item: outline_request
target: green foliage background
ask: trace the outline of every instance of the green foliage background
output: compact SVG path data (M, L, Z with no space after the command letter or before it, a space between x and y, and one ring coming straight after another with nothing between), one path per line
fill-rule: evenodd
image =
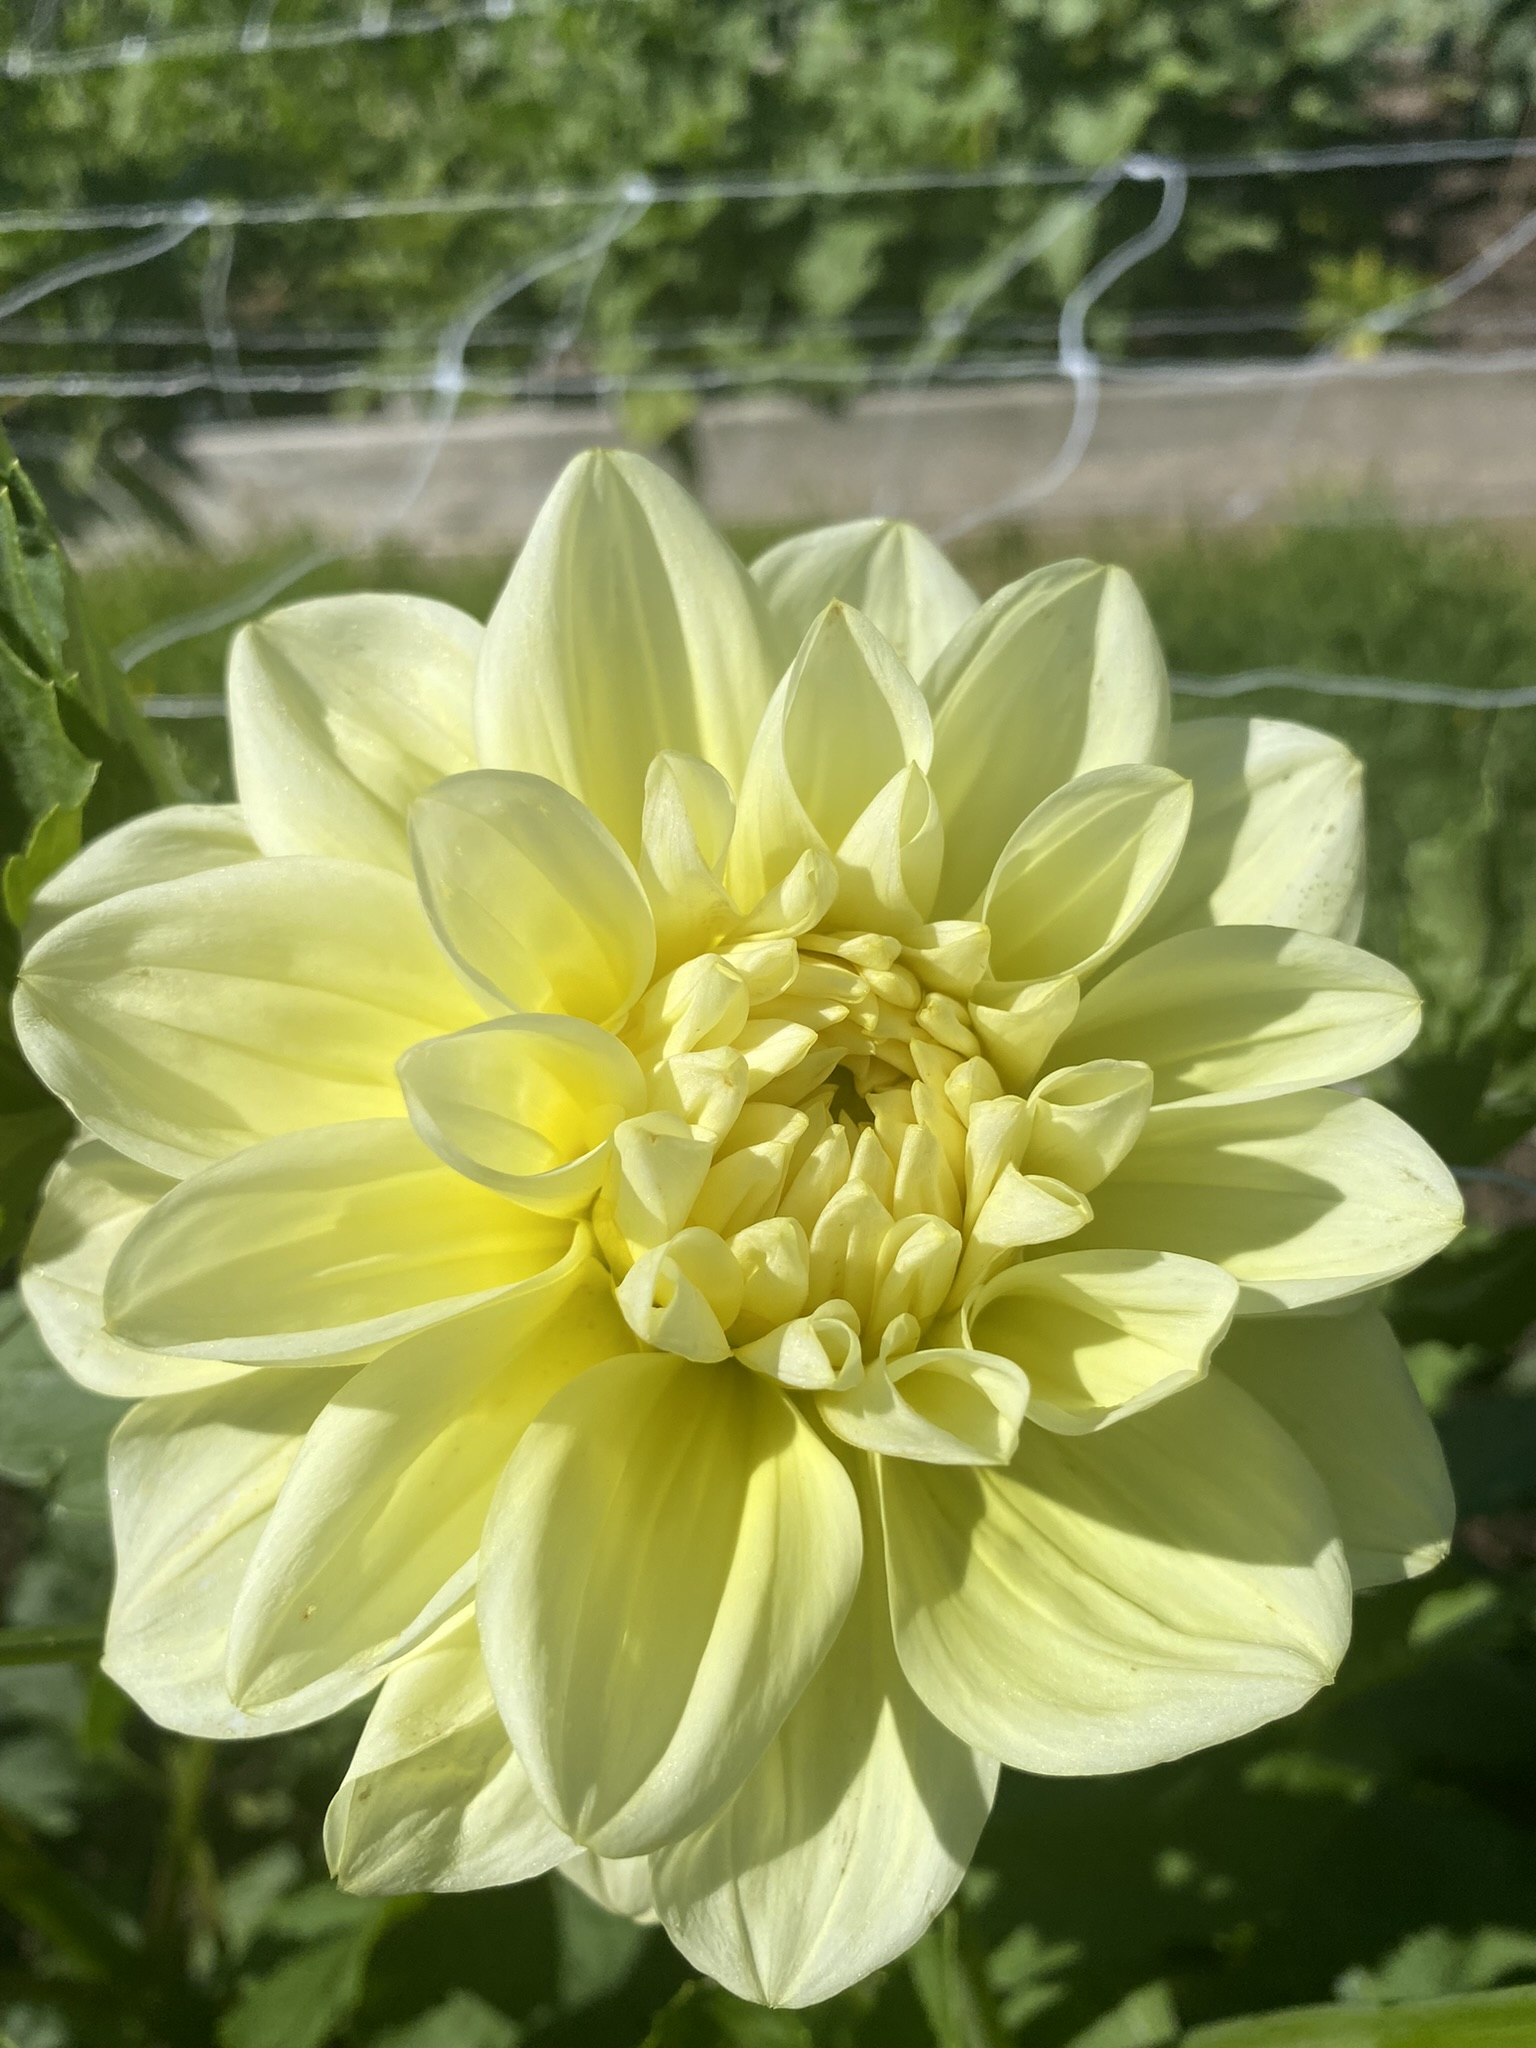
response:
M1529 0L709 0L529 0L504 22L341 48L201 58L7 81L0 206L41 209L204 197L254 201L355 192L409 198L538 187L606 188L621 178L956 170L1041 160L1090 167L1135 149L1191 156L1421 136L1519 133L1536 90L1536 15ZM1048 209L1067 206L1061 187L717 201L655 207L615 247L597 274L563 270L512 306L500 326L570 320L568 341L514 337L475 348L474 367L579 379L694 370L827 372L798 388L836 403L868 367L907 360L918 325L982 290L1003 252ZM508 269L585 231L601 210L589 204L506 214L241 228L232 250L205 231L151 262L83 283L0 326L0 371L149 370L206 361L203 293L212 265L230 257L228 313L235 328L289 336L244 360L406 372L429 364L434 330ZM1147 308L1291 313L1261 346L1295 351L1371 306L1374 277L1402 288L1452 266L1456 223L1497 185L1496 167L1467 174L1419 168L1196 183L1176 242L1135 270L1094 318L1100 348L1167 352L1168 342L1127 336L1126 319ZM224 411L206 390L178 399L35 400L25 411L28 451L58 503L85 506L97 457L115 490L157 501L175 429ZM985 301L965 351L1018 353L1006 323L1033 319L1038 354L1063 296L1091 261L1148 220L1152 193L1125 185ZM127 237L115 231L0 235L0 291ZM71 0L57 31L66 49L116 41L127 25L115 0ZM160 0L154 31L244 24L251 0ZM628 400L631 428L663 438L690 414L677 391L648 391ZM360 409L375 401L355 390L333 397L260 396L232 410ZM2 0L0 41L27 41L40 0ZM283 25L335 17L334 0L282 0ZM125 335L160 324L183 334L154 345ZM339 328L357 339L313 348L301 336ZM1182 354L1235 345L1195 334L1179 339Z
M381 1902L342 1898L325 1880L318 1829L362 1712L284 1738L215 1747L150 1727L91 1662L111 1573L100 1464L115 1408L65 1381L14 1304L0 1315L0 1463L8 1607L0 1650L0 2024L18 2048L811 2048L1521 2048L1535 2039L1536 1890L1536 1221L1497 1197L1448 1254L1396 1290L1390 1306L1452 1459L1463 1523L1457 1554L1429 1582L1364 1598L1339 1683L1297 1718L1209 1754L1116 1780L1055 1782L1010 1774L961 1897L905 1962L809 2014L761 2014L694 1978L659 1934L609 1919L558 1877L500 1893ZM1374 884L1367 941L1409 965L1429 998L1425 1036L1387 1083L1398 1104L1458 1163L1484 1163L1536 1121L1536 712L1470 713L1331 700L1285 690L1255 706L1341 729L1369 762ZM1524 537L1362 523L1240 536L1087 536L1138 572L1177 668L1200 673L1271 664L1509 687L1536 674L1536 599ZM261 564L172 559L93 573L80 596L106 641L249 580ZM106 670L99 724L71 729L123 772L219 794L225 788L219 725L185 727L180 757L111 740L130 707ZM505 566L394 557L330 568L304 587L416 587L484 611ZM975 544L965 565L985 589L1044 557L1044 536L1012 533ZM161 656L154 687L218 690L222 653L216 635ZM0 1189L16 1216L61 1124L32 1148L12 1147ZM31 648L62 715L75 719L70 640ZM32 526L29 559L47 595L66 575ZM0 646L18 646L14 584L0 613Z

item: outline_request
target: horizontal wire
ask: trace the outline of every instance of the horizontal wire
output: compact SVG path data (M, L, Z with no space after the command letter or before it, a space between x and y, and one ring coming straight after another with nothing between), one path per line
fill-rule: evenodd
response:
M651 206L734 200L872 196L1086 184L1105 168L1028 162L969 172L933 170L812 175L760 174L713 178L652 179L636 173L601 185L530 187L503 192L468 192L395 196L359 194L248 202L216 197L92 207L15 209L0 213L0 233L74 232L167 225L196 213L199 226L271 226L378 219L455 217L613 203L620 198L644 198ZM1536 138L1513 137L1364 145L1181 160L1181 168L1190 179L1218 179L1514 160L1536 157Z
M1294 689L1334 698L1387 701L1404 704L1488 711L1536 708L1536 685L1499 690L1374 678L1317 674L1300 669L1278 667L1257 669L1222 677L1172 676L1169 687L1179 695L1224 701L1267 689Z
M69 371L0 375L0 398L182 397L199 391L232 390L254 395L321 395L368 390L384 396L426 395L437 388L429 368L397 372L364 366L294 367L223 373L207 362L157 372ZM901 393L906 381L902 365L879 362L758 362L748 364L623 372L501 374L466 371L461 380L465 395L501 399L597 398L634 391L712 393L774 385L843 386ZM1471 375L1529 371L1536 367L1536 349L1483 351L1402 349L1368 359L1248 358L1217 362L1202 358L1103 364L1101 373L1106 383L1168 382L1217 388L1338 380L1368 380L1426 372ZM1060 373L1055 355L963 358L933 370L929 382L950 386L1055 381Z
M396 13L385 7L367 6L359 17L349 22L323 22L276 25L248 23L240 27L182 30L160 35L127 35L114 42L61 49L41 49L15 44L0 54L0 72L15 81L140 66L165 60L267 54L404 39L473 25L500 24L522 10L515 0L477 0L477 4L456 5L441 9L417 8Z

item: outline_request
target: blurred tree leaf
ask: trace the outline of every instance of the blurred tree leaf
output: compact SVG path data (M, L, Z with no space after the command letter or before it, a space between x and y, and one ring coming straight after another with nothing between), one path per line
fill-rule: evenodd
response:
M362 2001L368 1964L374 1948L390 1922L420 1908L415 1899L357 1900L320 1885L301 1893L268 1916L268 1926L308 1943L264 1973L245 1976L218 2030L219 2048L323 2048L352 2017Z

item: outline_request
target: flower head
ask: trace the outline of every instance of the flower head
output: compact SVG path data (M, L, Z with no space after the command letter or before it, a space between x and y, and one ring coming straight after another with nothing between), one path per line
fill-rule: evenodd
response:
M1342 1083L1393 1058L1416 1030L1418 1001L1400 973L1354 948L1361 868L1358 764L1326 736L1258 719L1168 725L1166 677L1146 612L1124 573L1068 561L981 604L920 534L875 520L787 541L746 573L679 486L635 456L593 454L566 471L485 629L443 605L402 597L329 598L280 610L236 639L228 686L240 807L163 811L99 840L43 891L15 1011L23 1047L86 1132L51 1180L23 1287L60 1360L87 1385L136 1399L110 1454L118 1569L106 1668L161 1722L211 1736L293 1727L379 1689L326 1833L341 1882L380 1892L502 1884L558 1865L618 1910L657 1915L687 1956L744 1996L803 2005L899 1954L951 1895L989 1809L1000 1761L1051 1774L1112 1772L1179 1755L1290 1712L1330 1678L1348 1638L1350 1589L1424 1569L1443 1552L1450 1503L1437 1449L1387 1327L1361 1296L1442 1246L1460 1219L1451 1177L1404 1124Z

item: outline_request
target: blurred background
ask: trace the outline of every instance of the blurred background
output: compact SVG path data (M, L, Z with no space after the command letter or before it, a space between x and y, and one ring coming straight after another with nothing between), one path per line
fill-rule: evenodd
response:
M317 592L382 586L438 594L484 616L552 478L579 447L620 442L655 453L700 494L743 552L823 520L901 513L936 534L983 594L1048 559L1091 552L1137 574L1170 655L1177 716L1257 711L1338 731L1367 761L1373 883L1364 943L1404 965L1426 994L1426 1029L1409 1056L1371 1083L1458 1167L1472 1219L1462 1238L1387 1303L1449 1452L1462 1515L1453 1559L1426 1583L1366 1596L1341 1681L1302 1715L1207 1756L1107 1782L1008 1778L961 1897L907 1960L811 2014L761 2014L696 1981L658 1933L609 1919L560 1880L459 1898L353 1901L325 1881L319 1823L361 1719L217 1749L153 1730L93 1665L111 1574L101 1466L114 1408L62 1379L11 1295L0 1306L0 2041L12 2048L844 2048L1435 2048L1535 2040L1536 1844L1536 465L1536 0L123 0L4 0L0 7L0 422L23 468L0 455L0 970L9 978L28 886L75 841L156 800L229 794L219 691L230 627L257 609ZM13 1261L65 1121L0 1042L0 1256Z

